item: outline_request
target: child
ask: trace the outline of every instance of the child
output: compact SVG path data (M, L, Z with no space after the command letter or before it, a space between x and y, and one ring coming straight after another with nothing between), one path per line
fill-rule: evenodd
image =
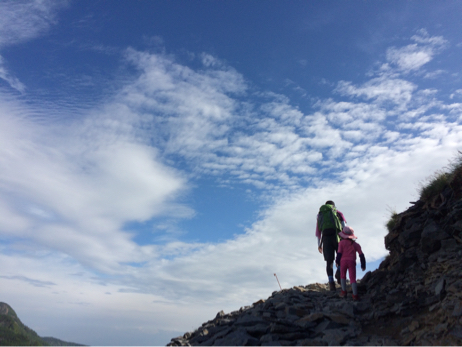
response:
M365 272L366 266L365 257L359 244L354 241L358 238L354 234L354 229L346 225L339 234L342 239L339 244L337 253L336 264L340 266L340 273L342 290L339 297L346 297L346 272L348 271L353 293L353 300L357 301L359 299L357 291L356 274L356 251L359 255L361 263L361 269Z

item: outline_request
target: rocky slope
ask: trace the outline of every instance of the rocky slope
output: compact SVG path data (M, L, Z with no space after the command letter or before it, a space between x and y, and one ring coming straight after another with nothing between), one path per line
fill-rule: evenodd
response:
M268 299L259 301L228 314L220 311L216 317L194 331L172 339L168 345L319 345L462 345L462 174L460 173L432 197L414 203L408 210L393 217L393 226L385 239L385 247L391 252L376 271L367 273L358 285L361 300L353 303L350 292L345 300L338 297L339 292L329 292L326 284L313 284L275 292Z

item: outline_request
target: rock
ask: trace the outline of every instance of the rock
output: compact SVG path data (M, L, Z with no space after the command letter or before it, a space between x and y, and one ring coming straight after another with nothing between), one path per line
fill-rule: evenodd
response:
M416 321L412 321L410 325L408 327L409 331L412 332L416 330L420 326L418 322Z
M324 314L321 312L316 312L314 313L313 313L300 319L300 321L312 322L315 321L319 320L323 318L324 318Z
M457 317L458 317L462 316L462 302L459 301L455 306L453 311L452 316Z
M272 323L270 326L269 332L272 334L283 334L297 331L299 328L296 326L291 326L283 324L277 323Z
M327 346L327 342L319 338L315 338L317 339L306 339L297 341L296 347L297 346Z
M324 320L324 321L317 325L315 329L314 327L314 331L318 333L327 333L328 330L341 328L344 325L333 321L328 320Z
M245 329L250 335L255 336L260 336L265 334L269 329L269 325L265 324L259 324L248 327L245 327Z
M312 321L306 321L302 319L295 321L294 324L305 330L307 330L315 327L316 325L317 327L317 323Z
M448 239L450 236L443 230L439 228L435 222L431 222L430 224L426 226L422 232L421 237L421 248L424 253L430 254L438 250L441 246L441 240Z
M422 229L420 223L414 223L410 229L403 232L399 234L398 240L401 245L405 247L410 247L414 246L419 243L418 242L422 233Z
M400 303L406 298L406 294L407 293L398 291L396 292L390 292L386 297L386 301L391 304Z
M300 286L296 286L293 288L302 292L305 292L306 290L304 287Z
M347 334L345 331L338 329L334 329L336 330L331 330L326 334L324 335L323 339L327 344L329 346L338 346L340 345L346 340Z
M443 294L444 294L445 289L446 279L444 278L442 278L437 284L435 288L435 295L440 296Z
M263 335L260 339L260 342L263 343L269 343L274 342L278 340L278 336L276 336L272 334L265 334L267 335Z
M449 334L455 337L456 339L461 340L462 340L462 327L458 326L459 327L454 327L454 328L450 330Z
M336 323L344 325L348 325L351 321L351 319L343 315L339 314L326 314L326 318L327 317L332 321Z
M258 346L261 341L251 336L244 330L239 329L229 334L222 338L215 341L214 345L219 346Z
M292 315L300 317L302 317L309 313L311 311L304 309L303 309L296 307L286 307L285 309L285 313L288 315Z
M261 317L257 317L249 315L245 315L238 318L234 323L235 326L250 326L265 323L265 322Z

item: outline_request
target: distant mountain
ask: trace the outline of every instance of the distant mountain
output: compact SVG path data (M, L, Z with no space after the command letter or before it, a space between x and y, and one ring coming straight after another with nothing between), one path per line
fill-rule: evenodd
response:
M21 322L16 313L7 303L0 302L0 345L5 346L24 346L28 345L37 346L83 346L81 345L64 341L50 337L40 337L36 332L25 325Z
M85 346L83 345L71 342L64 341L53 337L42 337L42 340L45 341L48 345L53 346Z

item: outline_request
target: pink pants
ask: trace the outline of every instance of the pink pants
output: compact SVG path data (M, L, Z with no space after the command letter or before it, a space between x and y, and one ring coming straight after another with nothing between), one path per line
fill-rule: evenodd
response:
M347 269L349 273L350 283L356 283L356 264L355 260L351 260L345 259L346 260L341 259L340 270L340 275L341 279L346 279L346 275Z

